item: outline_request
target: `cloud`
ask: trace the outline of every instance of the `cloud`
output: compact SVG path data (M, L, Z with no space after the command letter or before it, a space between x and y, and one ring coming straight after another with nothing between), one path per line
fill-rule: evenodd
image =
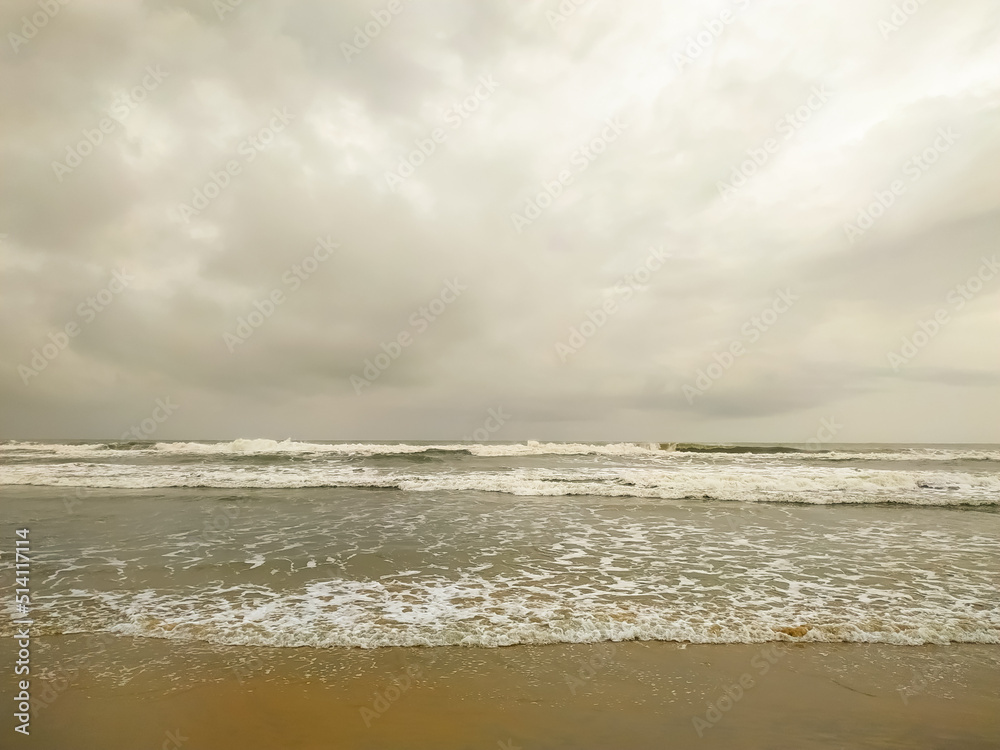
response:
M438 438L466 434L498 403L512 413L502 438L791 441L812 435L822 416L841 414L841 439L997 441L1000 421L999 278L989 281L905 369L894 371L886 356L1000 247L1000 53L995 10L984 0L953 7L929 2L888 32L893 6L849 1L832 18L824 8L784 2L637 4L624 8L592 0L553 22L559 2L403 3L385 20L389 3L242 2L224 14L201 2L67 3L30 37L0 50L0 234L0 309L8 323L0 332L0 438L116 436L168 394L180 405L162 437ZM690 401L682 390L736 340L748 348L705 393ZM742 331L779 291L790 287L800 300L751 343ZM359 396L350 380L403 332L414 339ZM617 309L571 356L561 358L555 347L611 299ZM136 280L90 321L78 310L122 268ZM224 338L277 289L285 298L232 353ZM656 246L671 257L626 297L616 288ZM327 235L340 247L296 285L286 276ZM0 29L20 37L37 5L17 1L0 10ZM420 312L456 277L469 289L432 320ZM51 361L42 352L54 333L75 322L82 328ZM871 208L896 180L905 187L887 208ZM844 229L865 211L871 225L853 240ZM531 205L539 215L519 231L510 217ZM610 117L624 125L615 140L603 138ZM936 148L942 129L956 135L947 149ZM25 377L36 353L47 366ZM165 74L149 88L150 67ZM394 182L403 162L413 173Z

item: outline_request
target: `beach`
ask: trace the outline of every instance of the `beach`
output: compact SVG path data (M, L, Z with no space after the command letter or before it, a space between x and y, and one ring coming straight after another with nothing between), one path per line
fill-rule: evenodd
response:
M15 746L104 750L169 747L175 737L184 749L455 748L705 748L994 748L1000 735L1000 661L990 646L904 647L869 644L764 644L690 645L655 642L478 648L290 649L194 647L155 639L116 639L91 669L84 667L33 719L31 737ZM87 637L46 641L43 654L55 664L88 652ZM125 667L134 676L122 685L109 677L108 672Z
M646 444L356 444L259 441L8 444L0 445L7 550L17 549L29 604L9 602L0 640L0 662L11 667L0 698L22 706L14 665L25 660L30 720L15 741L30 748L606 748L697 747L988 748L1000 742L1000 608L997 561L1000 557L1000 452L994 447L833 446L820 452L792 446L697 446Z
M0 465L0 750L663 750L1000 750L1000 2L847 2L411 2L392 0L321 2L12 0L0 6L7 49L0 82Z

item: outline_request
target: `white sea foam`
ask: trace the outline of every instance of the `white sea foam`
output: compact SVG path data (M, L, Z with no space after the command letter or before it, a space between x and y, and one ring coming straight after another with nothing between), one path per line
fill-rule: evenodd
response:
M316 453L347 455L385 455L423 453L432 451L463 452L484 456L563 455L579 455L596 454L613 456L654 455L660 451L656 444L619 443L615 444L541 443L534 441L517 444L485 444L467 443L421 444L391 444L361 443L339 444L299 442L290 440L280 441L265 439L241 439L226 443L155 443L154 450L171 453L241 454Z
M555 591L524 583L466 577L460 580L387 581L326 580L293 592L278 592L263 586L217 587L190 593L74 591L72 596L49 600L36 618L40 632L108 632L124 636L206 641L219 644L282 647L493 646L635 640L679 641L697 643L750 643L776 641L888 643L902 645L965 643L1000 643L1000 609L970 608L968 600L953 608L904 601L872 609L869 602L825 609L812 602L796 602L792 591L787 601L735 604L721 598L651 604L631 601L623 590L617 600L609 589L600 599L584 598L585 591ZM88 621L74 615L85 601L102 614ZM884 599L884 592L872 591L869 596Z
M997 503L997 476L984 472L833 465L681 462L670 465L575 458L544 461L471 462L495 470L461 470L459 461L344 461L324 456L258 464L252 461L170 460L134 464L117 460L0 464L2 477L23 482L42 470L46 482L170 486L180 481L221 486L315 486L335 480L346 486L384 486L407 490L407 496L370 492L140 492L121 503L96 492L100 505L83 501L76 520L51 537L41 560L50 570L31 612L39 635L80 632L274 646L502 645L636 639L702 642L754 642L770 640L861 641L907 644L963 642L1000 643L1000 601L997 596L998 517L991 509L823 508L783 505L779 502ZM14 510L52 501L59 493L46 489L6 492ZM663 502L656 499L681 494L777 503ZM629 497L627 502L580 498L558 501L552 495L584 493ZM95 535L89 520L112 512L121 522ZM484 499L482 489L522 496ZM0 636L12 634L9 618L0 617Z
M52 464L17 464L0 466L0 484L133 489L178 487L249 488L366 487L396 489L411 492L483 491L520 496L593 496L662 499L698 498L750 502L788 502L822 504L865 503L894 503L914 505L1000 505L1000 475L984 473L875 469L837 466L777 465L738 466L680 465L670 468L625 467L556 469L524 468L501 471L399 471L318 463L254 466L93 463L72 462Z
M841 461L1000 461L1000 450L968 447L943 448L925 447L873 449L869 446L853 451L840 447L835 450L813 450L768 446L748 447L736 453L733 446L691 446L687 449L675 444L639 443L566 443L529 441L521 443L451 443L429 444L387 443L315 443L290 440L256 439L238 439L227 442L104 442L65 444L9 441L0 445L0 452L46 454L61 457L88 456L111 452L225 456L234 455L324 454L351 456L403 455L437 451L462 452L485 457L600 455L614 457L658 458L668 460L689 460L693 458L729 457L733 460Z

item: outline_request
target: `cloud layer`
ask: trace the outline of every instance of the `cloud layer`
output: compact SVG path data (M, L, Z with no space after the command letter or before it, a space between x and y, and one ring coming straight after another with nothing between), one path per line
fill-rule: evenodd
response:
M0 438L116 437L146 417L167 396L179 406L151 438L220 438L441 439L469 435L499 406L512 415L496 439L805 441L835 416L841 441L1000 442L1000 11L990 1L809 4L763 0L705 3L511 2L127 2L10 2L0 13L6 44L0 52L0 310Z

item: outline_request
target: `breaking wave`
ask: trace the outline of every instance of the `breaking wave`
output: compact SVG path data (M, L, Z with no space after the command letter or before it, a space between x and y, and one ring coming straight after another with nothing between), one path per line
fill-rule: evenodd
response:
M684 465L668 468L629 467L521 468L498 471L409 470L402 471L319 462L276 466L272 463L231 465L175 464L68 463L0 466L0 484L127 489L170 488L302 488L337 487L394 489L409 492L443 492L476 491L521 496L593 496L674 500L691 498L749 502L832 504L861 504L884 503L933 506L964 505L1000 505L1000 475L935 471L913 471L827 466L721 467Z
M845 446L826 447L781 445L734 445L687 443L574 443L529 441L518 443L349 443L241 438L231 441L182 442L128 441L57 443L7 441L0 444L0 452L48 455L61 457L90 456L121 452L166 455L193 455L226 456L308 454L340 456L368 456L431 453L453 453L485 457L554 456L596 456L677 459L688 457L769 457L808 461L1000 461L1000 451L994 447L957 446L953 447Z
M556 590L473 577L455 581L441 580L406 581L405 576L395 581L332 580L314 583L298 591L277 591L267 586L217 586L188 593L81 591L51 601L36 613L36 630L40 633L103 632L129 637L146 637L272 647L317 647L454 646L500 647L513 645L649 640L701 643L757 643L771 641L887 643L901 645L965 643L1000 643L1000 613L995 608L978 611L950 611L939 605L886 604L876 615L869 604L827 609L818 604L773 603L767 606L748 601L742 606L715 600L647 603L628 601L628 590L595 599L591 591Z

